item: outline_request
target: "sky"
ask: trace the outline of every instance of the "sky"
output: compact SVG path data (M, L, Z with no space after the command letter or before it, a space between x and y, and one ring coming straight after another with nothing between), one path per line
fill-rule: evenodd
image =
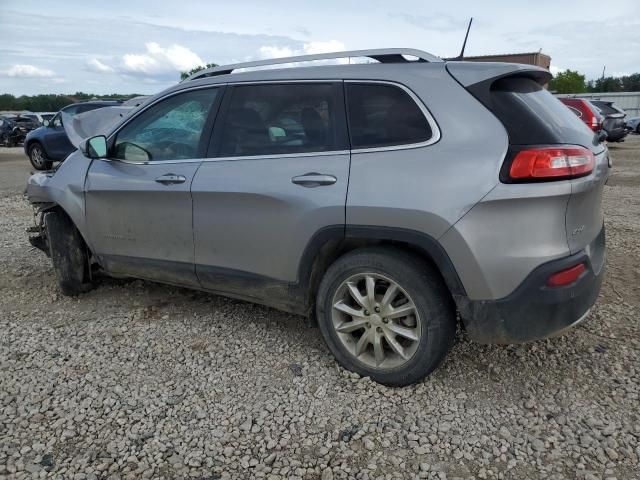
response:
M397 47L418 48L442 57L458 55L469 17L475 17L465 54L472 55L541 51L551 56L552 74L565 69L579 70L590 80L599 77L605 64L607 75L622 75L640 72L640 2L636 0L603 0L471 1L430 2L426 0L366 1L342 0L229 0L225 1L159 0L63 0L0 0L0 93L22 94L90 92L98 94L121 93L152 94L179 81L179 72L206 63L224 64L309 53L374 48Z

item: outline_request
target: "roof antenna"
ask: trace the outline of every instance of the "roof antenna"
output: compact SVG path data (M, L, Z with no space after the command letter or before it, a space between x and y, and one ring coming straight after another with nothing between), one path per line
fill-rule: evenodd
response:
M457 56L454 60L458 61L462 61L463 59L467 41L471 26L472 25L473 17L471 17L468 26L464 40L461 51L458 57Z

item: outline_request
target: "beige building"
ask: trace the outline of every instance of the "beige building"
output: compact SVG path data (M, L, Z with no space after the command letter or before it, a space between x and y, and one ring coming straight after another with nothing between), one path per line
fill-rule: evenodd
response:
M526 53L504 54L494 55L472 56L465 56L464 61L485 62L503 62L527 64L541 67L548 70L550 66L551 57L541 52L535 52L531 53Z

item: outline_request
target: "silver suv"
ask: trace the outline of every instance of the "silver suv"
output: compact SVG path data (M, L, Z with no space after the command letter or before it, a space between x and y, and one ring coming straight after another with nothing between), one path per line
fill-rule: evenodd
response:
M561 332L582 320L597 298L602 280L605 251L601 197L608 170L608 151L597 136L544 88L551 75L538 67L499 63L446 62L421 50L385 49L299 57L219 67L200 72L157 95L104 135L88 139L54 171L34 174L28 182L27 197L41 215L30 241L50 255L63 293L74 295L90 289L97 269L111 275L136 277L228 295L306 316L317 324L330 350L344 367L387 385L405 385L419 380L439 366L452 344L458 315L470 338L482 343L514 343L544 338ZM293 67L292 62L368 56L370 63ZM282 68L247 68L286 63Z

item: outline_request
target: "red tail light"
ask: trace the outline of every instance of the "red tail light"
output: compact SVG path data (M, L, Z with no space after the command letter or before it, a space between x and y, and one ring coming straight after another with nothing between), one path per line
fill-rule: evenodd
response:
M557 272L549 277L546 284L550 287L559 287L569 285L573 283L586 271L586 267L584 263L579 264L561 271Z
M523 150L517 153L511 164L509 172L510 177L515 180L529 180L560 179L573 178L587 175L593 171L595 164L595 158L592 152L586 148L570 146L570 147L534 148Z

